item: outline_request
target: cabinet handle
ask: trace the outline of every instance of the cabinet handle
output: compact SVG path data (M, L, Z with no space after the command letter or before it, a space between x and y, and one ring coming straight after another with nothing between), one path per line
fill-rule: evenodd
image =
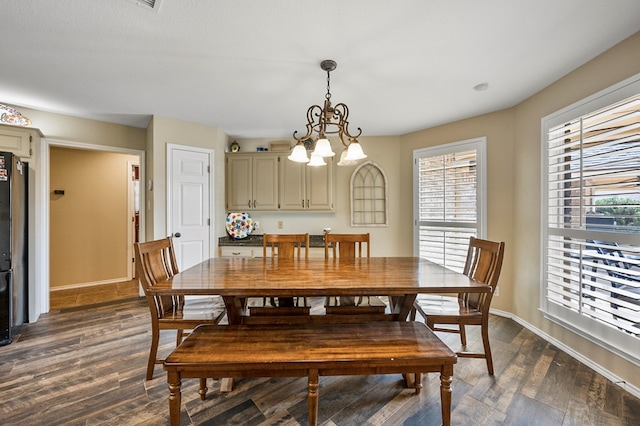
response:
M249 200L248 203L248 208L251 208L251 200Z
M256 206L256 200L254 200L253 203L253 207L255 210Z
M301 206L303 209L305 205L305 201L303 198Z

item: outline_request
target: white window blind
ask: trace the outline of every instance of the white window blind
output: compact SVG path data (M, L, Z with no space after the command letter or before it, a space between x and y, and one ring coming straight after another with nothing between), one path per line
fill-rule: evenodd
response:
M469 237L483 237L482 219L484 215L482 192L484 179L482 171L483 167L485 145L486 141L481 139L456 143L434 148L425 149L414 152L415 210L415 235L417 255L454 270L462 271L466 257Z
M640 338L640 94L546 128L546 229L544 310L565 325L615 350L635 362L640 362L638 351Z

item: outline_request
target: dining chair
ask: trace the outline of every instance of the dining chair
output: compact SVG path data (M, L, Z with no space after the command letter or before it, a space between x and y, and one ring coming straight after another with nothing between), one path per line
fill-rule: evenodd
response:
M504 242L495 242L471 237L469 243L463 274L474 280L486 284L491 288L487 293L461 293L454 297L439 296L435 298L418 296L415 301L410 315L411 320L415 320L417 312L424 317L428 327L434 331L459 333L462 346L466 348L467 343L465 326L470 325L480 326L484 350L484 353L475 353L466 351L457 353L458 357L482 358L486 360L489 375L494 375L494 370L489 338L488 328L490 303L497 287L504 256ZM454 325L458 328L439 327L440 325Z
M266 260L269 256L272 260L277 259L307 259L309 251L309 234L269 234L265 233L263 236L263 256ZM284 314L305 315L309 313L309 307L306 298L279 297L265 298L262 299L261 307L256 301L256 298L250 298L248 302L250 315L272 315L277 312L268 308L288 308L286 309L278 309L277 314Z
M201 324L217 324L225 313L224 304L219 296L193 297L173 295L167 295L159 296L153 292L154 285L171 277L178 273L178 269L171 236L158 240L134 244L135 261L138 277L144 291L151 315L152 337L146 375L147 380L152 380L155 365L163 363L164 359L158 359L157 355L160 335L160 330L176 330L176 347L180 344L185 334L184 330L191 330Z
M357 257L363 257L363 246L365 246L366 252L366 257L370 258L370 234L337 234L325 233L324 238L324 251L326 260L333 259L351 260ZM369 314L384 313L387 306L378 296L357 296L359 297L347 296L330 296L325 299L325 309L327 314Z

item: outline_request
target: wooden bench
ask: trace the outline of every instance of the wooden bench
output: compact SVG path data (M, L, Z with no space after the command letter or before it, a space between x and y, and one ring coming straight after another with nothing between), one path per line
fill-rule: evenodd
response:
M167 357L164 363L168 381L170 418L171 425L178 426L180 422L181 398L181 378L234 377L308 377L308 407L309 425L317 425L319 395L318 390L319 376L361 375L384 374L404 374L416 377L414 384L416 395L421 391L420 372L440 372L440 384L442 419L444 425L450 425L451 389L453 366L457 360L456 355L422 323L412 322L370 322L349 324L325 324L200 326ZM206 398L206 387L201 394L202 399Z

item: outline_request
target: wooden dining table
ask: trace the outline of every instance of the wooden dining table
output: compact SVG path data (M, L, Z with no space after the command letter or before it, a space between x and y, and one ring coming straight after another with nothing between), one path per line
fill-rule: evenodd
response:
M477 282L462 274L443 267L428 260L416 257L381 257L359 258L346 260L317 258L299 259L217 257L206 260L177 274L171 278L154 286L153 291L159 294L186 295L221 295L225 301L229 324L248 324L255 320L250 317L245 302L247 298L341 296L388 296L390 307L383 319L406 321L417 294L429 293L488 292L490 288L485 284ZM308 315L298 319L307 322L326 321L345 321L347 315ZM367 318L358 316L360 321Z
M489 286L471 279L466 276L419 257L376 257L349 259L330 259L318 258L296 259L218 257L206 260L173 276L153 286L153 291L159 295L218 295L224 298L229 325L255 324L349 323L375 321L406 321L417 295L423 293L451 294L462 292L489 292ZM247 298L296 297L325 297L330 296L387 296L390 308L383 314L366 314L350 315L338 314L278 316L276 308L273 316L251 316L246 304ZM220 390L224 392L232 391L233 379L224 378ZM415 379L413 375L405 375L406 386L413 387Z

